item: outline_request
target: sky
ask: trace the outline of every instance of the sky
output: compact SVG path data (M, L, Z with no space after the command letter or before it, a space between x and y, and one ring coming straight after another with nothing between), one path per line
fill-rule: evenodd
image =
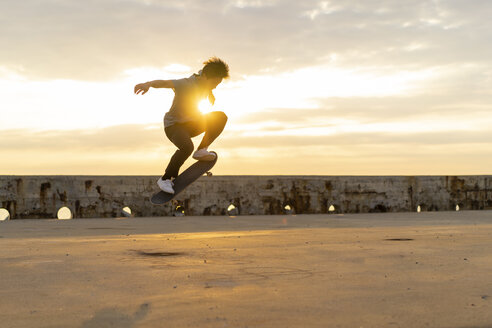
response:
M171 89L152 89L143 96L132 93L135 84L152 80L185 78L198 71L209 57L217 56L229 63L231 76L215 89L216 103L210 110L224 111L229 119L224 132L209 148L220 155L213 172L217 175L450 175L491 174L492 162L492 2L487 0L462 1L414 0L303 1L291 0L33 0L13 1L1 0L0 8L0 174L37 175L161 175L176 147L164 136L162 119L174 96ZM194 162L190 158L184 167Z

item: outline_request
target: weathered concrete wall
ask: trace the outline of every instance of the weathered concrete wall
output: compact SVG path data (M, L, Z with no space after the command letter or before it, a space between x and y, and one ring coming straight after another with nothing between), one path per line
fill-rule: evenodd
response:
M7 209L10 213L12 219L33 218L54 218L59 208L65 206L71 208L74 218L105 217L122 217L122 208L126 206L130 207L134 216L172 216L177 205L183 206L186 215L225 215L230 204L235 205L241 215L258 214L281 214L285 212L285 206L289 205L295 213L329 213L329 209L332 204L336 213L389 212L416 211L418 206L424 211L454 210L457 204L461 210L492 209L492 176L220 176L202 177L177 197L174 203L161 206L153 206L149 201L150 196L158 189L155 183L157 177L147 176L0 176L0 207Z

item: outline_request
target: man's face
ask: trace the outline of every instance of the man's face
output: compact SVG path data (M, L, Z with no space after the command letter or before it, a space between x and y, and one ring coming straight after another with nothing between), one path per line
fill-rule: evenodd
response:
M216 77L210 78L206 77L205 80L205 85L207 89L212 90L216 88L218 84L219 84L222 82L222 78L220 77Z

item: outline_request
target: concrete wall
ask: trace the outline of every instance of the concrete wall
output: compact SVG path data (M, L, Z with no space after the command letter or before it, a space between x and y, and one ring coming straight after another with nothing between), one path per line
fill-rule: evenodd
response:
M418 206L424 211L437 211L454 210L457 204L461 210L473 210L492 209L492 176L220 176L202 177L178 196L175 202L160 206L152 205L149 201L150 196L157 190L156 181L158 177L146 176L0 176L0 207L8 210L12 219L35 218L55 218L59 207L66 206L70 208L75 218L105 217L122 217L122 207L129 206L134 216L164 216L173 215L177 206L182 206L186 215L225 215L230 204L234 204L240 215L264 214L284 214L286 204L291 207L294 213L330 213L330 206L334 205L335 213L390 212L416 211Z

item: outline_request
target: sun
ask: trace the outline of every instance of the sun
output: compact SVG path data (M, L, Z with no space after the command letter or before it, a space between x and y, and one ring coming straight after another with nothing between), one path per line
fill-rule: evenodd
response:
M207 99L203 99L205 100L200 101L198 106L199 110L203 113L208 113L212 111L212 106L208 100Z

